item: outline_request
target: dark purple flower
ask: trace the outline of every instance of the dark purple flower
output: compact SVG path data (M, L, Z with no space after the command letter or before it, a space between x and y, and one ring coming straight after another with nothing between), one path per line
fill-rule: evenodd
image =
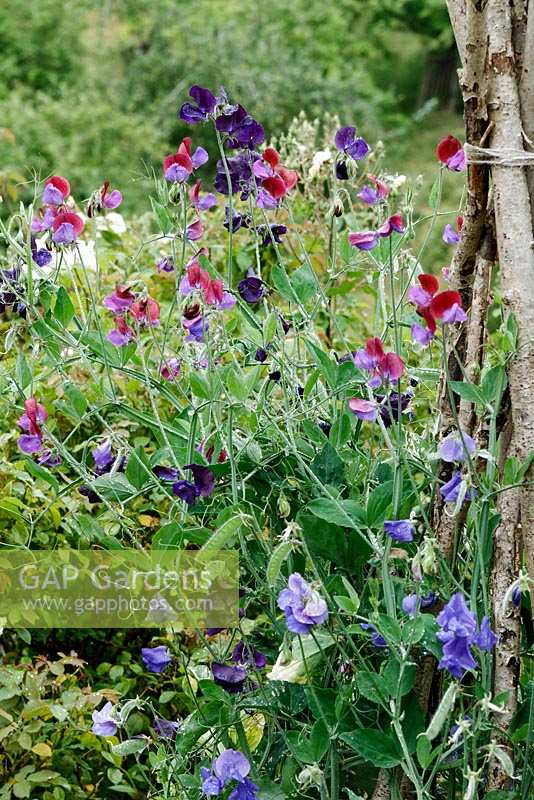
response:
M141 648L141 656L144 664L148 670L154 673L162 673L171 662L172 658L168 649L166 646L161 645L151 648Z
M262 280L249 270L249 275L238 283L238 291L242 299L249 304L255 304L259 302L266 293L267 288Z
M232 223L230 223L230 207L226 205L225 210L226 221L222 225L228 230L230 230L230 224L233 233L237 232L241 227L245 228L249 228L251 223L250 215L246 214L239 214L232 208Z
M287 628L292 632L307 635L315 625L324 623L328 617L328 609L326 603L316 590L309 585L300 574L295 572L291 574L288 580L288 587L281 592L278 597L278 605L285 613Z
M408 407L413 397L411 392L398 393L396 392L392 392L387 396L378 395L377 399L380 403L378 411L385 426L385 428L398 423L399 418L402 418L402 414Z
M229 192L225 166L222 160L217 161L214 183L215 189L222 194L226 195L241 192L241 199L246 199L252 188L252 170L250 162L244 154L240 154L226 159L226 165L229 175L231 192Z
M272 370L274 371L270 372L268 376L270 380L277 383L279 382L281 378L281 374L280 370Z
M90 487L86 485L81 485L78 490L82 495L86 497L90 504L96 504L102 502L101 497Z
M193 474L194 483L199 496L203 497L207 497L211 495L214 489L215 483L215 477L213 472L207 467L196 464L190 464L183 467L186 469L190 469Z
M185 480L179 480L173 484L172 489L174 494L189 505L193 505L196 502L198 495L197 489L195 485L189 481Z
M345 161L338 161L335 166L335 170L336 178L343 181L349 179L349 175L347 165Z
M233 694L243 692L245 681L247 677L247 672L245 668L241 666L236 666L224 665L215 661L212 665L212 671L215 682L228 692Z
M161 466L157 466L152 469L154 473L160 480L169 481L176 481L178 477L179 473L177 469L172 467Z
M241 639L233 649L231 657L232 661L241 665L253 665L258 669L262 669L267 664L267 658L263 653L248 645Z
M176 267L174 260L169 256L164 256L157 262L156 267L158 272L163 272L170 273L175 271Z
M260 246L265 247L274 243L279 244L281 243L281 236L285 235L287 231L287 227L282 224L273 224L269 225L262 225L258 226L257 231L258 235L263 236Z
M184 103L179 112L179 117L186 122L190 124L197 124L201 122L207 121L208 117L214 113L217 103L216 97L206 88L194 84L190 89L189 96L195 101L196 105L189 102Z
M380 648L387 647L387 643L385 639L376 629L372 624L368 623L360 623L360 627L365 630L372 630L371 640L374 646Z
M227 141L228 146L234 148L240 147L252 150L261 144L265 139L265 133L263 127L252 117L251 117L241 105L228 107L230 108L217 117L216 124L217 130L228 134L229 138Z
M409 542L413 541L413 527L409 520L406 519L402 520L390 520L384 522L384 530L394 541L401 542Z
M521 606L521 590L518 585L513 591L512 594L512 602L513 604L516 608Z
M338 130L335 136L335 142L336 148L350 156L353 160L357 161L363 159L369 150L367 142L362 138L356 136L356 128L352 126L345 126Z
M263 363L265 362L268 356L266 349L262 348L258 348L255 353L255 358L258 362Z
M164 718L154 718L152 725L152 727L158 737L158 738L166 740L174 740L181 727L180 723L176 721L171 721Z

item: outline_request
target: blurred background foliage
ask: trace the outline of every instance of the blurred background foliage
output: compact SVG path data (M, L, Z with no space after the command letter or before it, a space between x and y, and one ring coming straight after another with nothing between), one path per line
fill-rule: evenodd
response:
M0 185L6 211L20 197L31 199L33 175L43 177L53 171L68 175L78 200L87 196L106 178L125 192L125 212L139 213L147 209L146 192L151 173L186 132L175 113L194 82L216 89L221 84L264 123L269 137L278 134L303 109L309 117L336 112L344 124L356 123L368 139L383 138L394 163L403 164L411 152L407 144L419 131L423 118L427 131L435 125L440 136L444 126L459 127L454 45L443 0L301 0L272 0L268 5L252 0L197 0L194 4L176 0L59 0L2 0L0 11ZM207 146L206 129L194 133Z

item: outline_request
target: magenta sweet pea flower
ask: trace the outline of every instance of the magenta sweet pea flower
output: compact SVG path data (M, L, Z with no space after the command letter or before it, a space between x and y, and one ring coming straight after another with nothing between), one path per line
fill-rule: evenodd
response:
M130 306L129 312L140 325L151 327L155 327L159 325L160 306L154 299L149 296L140 298Z
M103 299L103 305L114 313L120 313L125 311L131 307L135 299L135 295L131 291L127 285L118 284L114 292Z
M466 166L466 161L465 152L460 141L452 135L448 135L439 142L436 148L436 153L439 161L448 169L452 171L463 171Z
M348 405L350 409L360 420L374 422L377 417L377 406L374 402L355 397L348 400Z
M186 230L186 239L190 241L196 241L200 239L204 233L204 229L200 218L189 225Z
M40 425L46 422L48 418L48 414L45 407L32 397L24 402L25 412L16 422L25 433L18 438L18 445L21 450L28 454L33 454L41 450L43 442L43 434Z
M404 361L393 352L385 352L381 340L377 337L367 340L366 348L356 351L353 357L354 362L357 367L371 373L371 378L368 384L371 388L376 388L384 381L398 381L405 371Z
M205 211L214 208L217 204L217 199L214 194L209 193L201 197L200 192L202 182L199 178L190 190L189 193L189 197L192 205L200 211Z
M126 345L135 337L135 333L133 330L127 323L124 314L117 314L114 318L115 328L108 333L107 338L114 346L121 347Z
M392 232L403 233L405 232L405 228L402 216L401 214L396 214L391 216L378 228L377 232L379 236L384 237L390 236Z
M168 381L172 381L176 379L179 375L181 370L181 361L177 358L171 358L164 363L161 368L160 373L163 378Z
M372 250L378 243L378 234L372 231L367 231L365 232L349 232L348 239L350 245L364 251Z
M177 153L166 157L163 162L163 170L165 178L168 182L175 183L182 183L188 180L193 171L204 165L208 160L208 153L203 147L197 147L193 154L191 154L191 147L192 141L190 137L185 137L179 147Z
M70 244L75 242L78 237L82 232L84 228L84 223L80 216L72 212L66 211L60 211L54 218L52 225L53 233L52 238L55 243L60 244Z

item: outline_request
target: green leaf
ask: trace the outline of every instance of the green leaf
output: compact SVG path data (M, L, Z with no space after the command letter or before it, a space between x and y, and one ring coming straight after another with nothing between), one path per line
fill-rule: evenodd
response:
M319 480L323 483L331 485L338 485L343 482L345 474L345 465L333 446L327 441L322 450L313 460L310 465L310 468Z
M347 413L343 413L334 423L329 434L329 438L335 448L339 448L346 444L350 440L352 433L351 417Z
M69 295L67 291L64 287L60 287L57 293L54 309L54 317L65 328L68 326L74 315L75 310Z
M507 384L507 377L504 367L499 365L491 368L483 375L480 387L480 390L487 402L493 404L494 408L499 405L503 392Z
M337 376L337 366L335 363L327 354L308 339L306 339L306 345L330 388L335 388Z
M73 384L68 384L65 388L65 394L69 400L71 405L78 416L81 417L86 411L88 403L86 398Z
M30 385L32 378L32 374L27 364L23 351L19 349L16 362L16 380L21 390L23 390Z
M125 756L130 755L135 753L139 753L145 749L148 743L143 739L128 739L110 747L114 755Z
M126 501L136 493L136 489L128 480L124 475L120 473L104 475L97 478L94 482L94 489L96 493L105 499L121 502Z
M191 371L189 375L189 382L192 393L197 397L204 399L211 399L211 387L208 378L198 372Z
M307 262L291 274L289 279L292 287L300 302L304 304L317 293L317 282L315 276Z
M367 505L367 523L369 527L378 526L382 526L392 502L393 485L393 481L387 481L378 485L373 491L369 497Z
M307 506L307 510L317 517L333 524L356 529L360 528L363 511L362 507L353 500L340 500L336 501L330 498L318 498L311 501Z
M462 398L469 402L482 405L486 405L486 399L478 386L474 384L464 381L450 381L449 384L453 391Z
M402 757L393 738L382 731L370 729L365 730L361 729L355 731L341 734L340 738L356 751L363 758L377 767L390 768L394 767L401 763Z
M401 680L400 675L401 664L392 656L384 669L383 675L390 696L395 697L400 690L401 697L410 692L415 683L416 673L416 667L412 664L405 665Z
M383 704L387 701L389 694L387 684L384 678L376 673L368 671L359 670L356 675L356 684L360 694L372 702L378 704Z
M137 489L141 489L154 477L150 468L149 461L142 446L138 446L133 453L129 454L125 475L128 481Z
M428 767L432 760L431 753L431 745L429 739L423 734L417 738L416 750L417 758L422 768L425 769Z
M59 491L59 482L49 469L47 469L30 459L25 459L25 467L28 472L36 477L45 481L48 485L52 487L57 494Z
M173 222L166 208L151 197L150 200L153 211L157 219L160 229L163 234L169 233L173 227Z
M284 267L280 265L275 265L271 271L271 278L274 285L279 292L285 299L298 305L300 303L299 298L291 283Z

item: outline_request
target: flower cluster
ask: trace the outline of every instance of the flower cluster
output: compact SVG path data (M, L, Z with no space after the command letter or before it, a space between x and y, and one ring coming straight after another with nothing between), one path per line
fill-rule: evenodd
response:
M325 622L328 618L328 609L326 603L316 590L310 586L299 573L292 573L288 580L288 586L278 595L278 605L284 612L288 629L292 632L304 635L308 635L314 626Z
M364 251L368 251L374 249L378 244L381 238L389 237L394 232L401 234L405 232L405 226L401 214L394 214L387 219L376 231L351 232L347 235L350 245Z
M115 328L109 332L107 338L114 346L121 347L127 345L135 336L135 332L128 323L126 314L130 315L139 326L154 327L159 325L160 306L151 296L135 295L127 285L117 285L115 291L104 298L103 305L114 313L114 320Z
M426 328L415 322L411 329L412 338L420 344L427 345L435 335L438 321L447 324L462 323L467 320L467 316L462 307L462 300L459 292L452 290L439 291L439 280L433 275L424 273L418 276L419 286L415 285L408 290L408 298L415 307L417 312L426 323Z
M67 179L61 176L53 176L45 181L42 197L44 207L40 208L37 214L32 221L31 228L33 233L40 233L51 231L51 239L56 244L73 244L85 228L81 216L67 209L66 202L70 194L70 185Z
M385 352L383 346L381 339L375 337L368 340L365 349L361 349L356 352L353 357L354 363L357 367L368 372L371 376L368 385L371 388L376 388L386 381L397 382L406 369L402 358L393 352Z
M497 642L497 637L491 629L488 618L484 617L478 629L476 617L467 607L464 596L459 592L454 594L436 619L441 629L436 635L439 641L443 643L443 656L439 663L439 669L447 669L453 677L461 679L467 670L476 669L477 664L471 651L471 646L476 646L479 650L491 651Z
M251 768L249 761L241 751L226 749L213 763L212 770L201 767L202 791L205 796L219 796L228 785L235 786L228 795L227 800L256 800L259 787L247 778Z

